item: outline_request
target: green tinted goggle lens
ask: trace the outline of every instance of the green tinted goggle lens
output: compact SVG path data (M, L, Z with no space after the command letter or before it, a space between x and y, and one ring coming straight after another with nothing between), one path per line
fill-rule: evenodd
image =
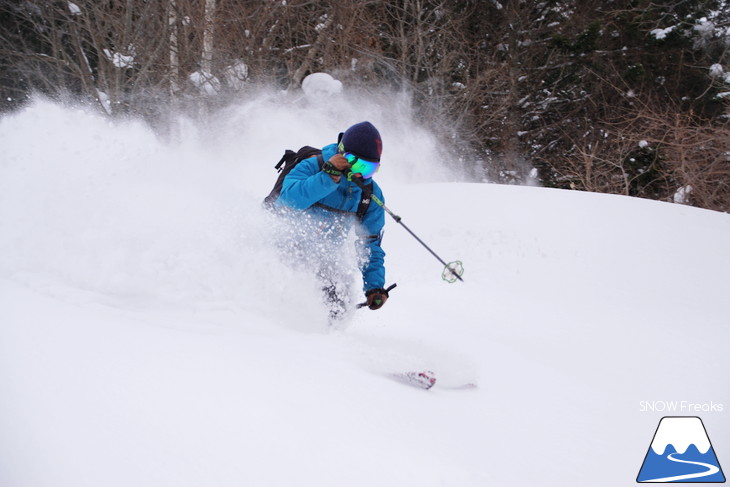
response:
M346 151L343 155L350 164L352 165L351 170L352 173L357 173L361 174L363 178L367 179L370 178L378 171L380 163L378 162L362 159L355 155L347 152Z

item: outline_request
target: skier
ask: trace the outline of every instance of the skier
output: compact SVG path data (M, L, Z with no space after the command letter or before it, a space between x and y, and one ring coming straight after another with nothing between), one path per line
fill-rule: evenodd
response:
M384 222L384 211L382 205L370 204L369 192L383 201L382 191L372 178L379 167L383 141L375 126L366 121L353 125L339 135L338 142L323 147L321 158L311 157L298 163L284 179L279 196L274 205L280 213L292 218L294 224L289 236L291 250L315 271L322 284L331 319L342 319L349 307L349 283L353 265L347 261L345 244L350 230L354 224L361 248L359 263L363 284L363 289L368 307L373 310L380 309L389 297L385 287L384 251L381 246Z

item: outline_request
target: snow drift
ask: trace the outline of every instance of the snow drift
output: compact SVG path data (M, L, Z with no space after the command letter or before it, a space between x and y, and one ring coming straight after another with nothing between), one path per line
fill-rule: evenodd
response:
M373 101L355 106L343 97L325 106L270 95L231 107L207 128L181 118L171 141L162 140L140 121L112 122L87 110L38 101L20 113L0 119L0 385L0 485L9 487L318 485L366 486L605 485L633 482L660 414L640 412L639 401L672 398L730 404L727 373L730 216L683 206L621 197L533 188L464 183L434 138L414 123L406 103ZM269 243L270 222L259 206L274 180L273 166L285 148L330 143L348 124L368 119L379 127L384 139L383 167L377 176L391 209L447 260L462 259L466 268L465 283L442 284L440 265L392 220L386 224L387 280L399 284L381 311L360 310L344 330L329 331L313 278L282 264ZM729 423L722 412L703 414L720 462L730 453ZM430 392L410 388L387 377L392 371L432 369L440 380ZM467 382L479 384L475 390L449 389Z

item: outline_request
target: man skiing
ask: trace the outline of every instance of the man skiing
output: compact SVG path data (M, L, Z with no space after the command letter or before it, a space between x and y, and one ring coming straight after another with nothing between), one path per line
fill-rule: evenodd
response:
M362 246L359 265L368 308L375 310L383 306L389 296L385 286L384 252L381 247L382 233L385 220L383 206L370 203L370 194L383 201L382 191L372 178L379 167L382 150L382 140L378 131L370 122L362 122L352 126L339 135L338 143L322 147L321 159L316 156L300 161L283 180L279 197L274 204L282 213L291 216L294 223L293 243L300 257L313 267L322 283L331 318L339 319L346 313L348 306L348 277L351 272L343 246L353 224Z

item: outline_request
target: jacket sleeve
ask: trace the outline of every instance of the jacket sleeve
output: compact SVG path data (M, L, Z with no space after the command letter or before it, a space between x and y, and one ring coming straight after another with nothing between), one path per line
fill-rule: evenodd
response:
M363 280L363 291L374 289L380 289L385 287L385 270L384 263L385 253L381 245L385 220L385 213L381 205L371 203L364 217L360 228L361 238L363 240L366 252L366 257L361 268ZM382 201L383 199L382 192L376 187L374 193Z
M278 200L285 205L295 209L304 209L308 208L318 201L336 190L338 185L334 182L330 176L320 170L317 158L313 157L305 160L296 165L283 181L282 189Z

